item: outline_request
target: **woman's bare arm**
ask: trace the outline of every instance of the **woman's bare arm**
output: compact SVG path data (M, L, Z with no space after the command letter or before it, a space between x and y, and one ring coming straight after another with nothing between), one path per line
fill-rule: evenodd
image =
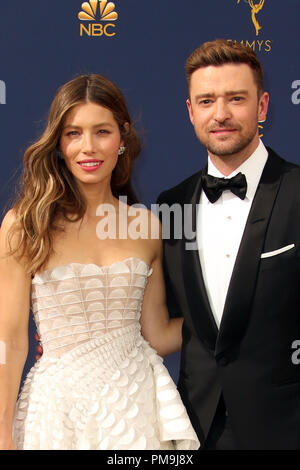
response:
M142 333L144 337L157 352L162 356L181 350L182 337L181 334L183 318L178 318L170 319L166 303L165 285L162 266L162 242L160 238L152 241L154 255L154 260L152 263L153 273L149 276L144 296L142 308L141 319ZM152 224L156 222L152 215ZM159 228L158 232L161 232L161 228Z
M30 303L30 297L31 275L27 274L23 265L12 256L7 256L8 247L7 236L8 231L14 220L13 212L9 210L4 219L0 231L0 338L2 349L5 353L5 357L0 366L0 449L9 449L13 448L12 437L12 425L16 401L22 373L28 351L28 326Z

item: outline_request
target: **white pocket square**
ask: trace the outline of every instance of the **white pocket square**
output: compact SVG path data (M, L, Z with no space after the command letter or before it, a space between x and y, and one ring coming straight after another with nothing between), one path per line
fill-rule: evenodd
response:
M266 258L270 257L275 256L291 249L295 247L295 244L291 244L289 245L288 245L279 249L269 252L268 252L261 254L261 258Z

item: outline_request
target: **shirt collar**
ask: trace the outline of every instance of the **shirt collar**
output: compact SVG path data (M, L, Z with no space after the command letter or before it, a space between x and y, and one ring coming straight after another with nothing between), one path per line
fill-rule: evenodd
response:
M267 160L268 156L268 152L261 140L260 140L258 146L254 152L242 164L229 175L225 178L230 178L234 176L240 172L244 174L246 178L247 182L247 190L246 197L251 200L253 199L263 170ZM208 159L208 174L218 177L225 177L213 164L209 156Z

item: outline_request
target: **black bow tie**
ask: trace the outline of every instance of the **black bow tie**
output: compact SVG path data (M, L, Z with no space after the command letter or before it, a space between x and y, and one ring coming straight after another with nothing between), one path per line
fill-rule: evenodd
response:
M246 194L247 190L247 183L245 175L240 172L232 178L220 178L207 174L202 175L202 186L208 199L212 203L216 202L219 198L224 190L229 190L241 199L245 199Z

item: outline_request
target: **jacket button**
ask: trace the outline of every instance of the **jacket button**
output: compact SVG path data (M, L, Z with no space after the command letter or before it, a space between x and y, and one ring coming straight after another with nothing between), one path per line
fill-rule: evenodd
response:
M224 356L225 357L220 358L219 363L221 366L225 366L229 364L229 362L230 362L228 357Z

